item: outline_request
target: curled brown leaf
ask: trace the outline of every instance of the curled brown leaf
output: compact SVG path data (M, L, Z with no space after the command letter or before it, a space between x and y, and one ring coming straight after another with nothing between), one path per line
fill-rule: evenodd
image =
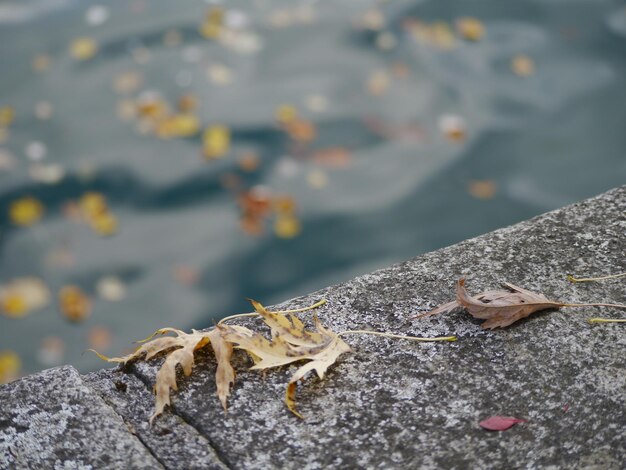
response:
M445 304L425 314L419 315L413 318L421 318L442 313L446 313L458 309L466 309L473 317L486 320L481 326L486 329L491 329L507 326L538 311L552 308L557 309L570 305L550 300L542 294L529 291L509 283L504 283L503 287L507 290L494 290L486 291L473 297L465 290L465 279L461 279L457 282L456 291L456 300Z

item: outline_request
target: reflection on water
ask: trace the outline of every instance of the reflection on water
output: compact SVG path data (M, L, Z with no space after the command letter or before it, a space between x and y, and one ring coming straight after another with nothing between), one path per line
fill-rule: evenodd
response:
M249 310L244 297L258 298L268 305L529 217L624 183L626 166L623 124L626 120L626 10L620 1L520 1L298 1L179 2L134 0L103 2L10 0L0 3L0 285L0 379L69 361L84 371L101 366L97 359L80 353L88 347L119 354L134 340L162 326L206 328L220 315Z

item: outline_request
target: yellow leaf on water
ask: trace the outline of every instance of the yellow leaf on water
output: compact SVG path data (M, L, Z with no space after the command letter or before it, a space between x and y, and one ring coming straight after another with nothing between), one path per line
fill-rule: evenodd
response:
M116 217L112 213L107 210L107 211L100 213L94 217L90 221L90 225L93 231L100 235L105 236L109 236L113 235L117 232L118 226L118 222Z
M74 39L70 45L70 54L74 59L82 61L87 60L93 58L97 54L98 50L98 45L94 39L87 37L81 37L81 38Z
M7 127L12 124L15 118L15 109L11 106L2 106L0 109L0 127Z
M1 302L0 309L1 307L2 311L6 316L14 318L19 318L25 316L28 312L28 307L26 301L22 296L17 293L8 293L1 296L0 302Z
M80 198L79 203L80 207L84 214L86 218L90 218L95 216L107 210L107 205L106 198L101 193L95 192L87 192Z
M208 39L214 39L218 38L222 30L223 21L224 15L224 9L216 7L210 9L207 13L203 22L199 27L199 31L201 35Z
M219 125L209 127L204 131L202 141L202 149L204 157L208 159L213 159L220 158L226 155L230 149L230 131L227 127Z
M281 215L275 220L274 225L274 230L277 236L281 238L294 238L300 233L301 229L301 225L298 219L290 215L284 216Z
M17 318L21 317L34 310L40 309L46 306L50 300L50 293L47 287L42 280L34 277L16 278L4 286L0 286L0 308L5 315L10 317Z
M44 208L40 201L32 197L25 197L12 202L9 208L9 218L14 224L22 226L30 226L37 222L43 216Z
M288 104L285 104L280 106L276 109L275 116L278 123L282 125L288 125L298 119L298 113L297 109L293 106Z
M476 18L470 17L459 18L456 22L456 29L460 36L467 40L472 41L478 41L484 36L485 32L485 28L482 22Z
M15 352L11 351L0 351L0 384L4 384L9 382L18 378L21 367L21 361L19 357Z
M78 286L73 285L69 285L62 288L59 293L59 308L62 314L69 320L73 322L79 322L85 320L91 313L91 302L89 298Z
M182 114L177 114L164 119L158 122L156 128L156 133L160 138L183 137L187 137L195 135L199 131L200 123L197 117L193 114L181 113Z

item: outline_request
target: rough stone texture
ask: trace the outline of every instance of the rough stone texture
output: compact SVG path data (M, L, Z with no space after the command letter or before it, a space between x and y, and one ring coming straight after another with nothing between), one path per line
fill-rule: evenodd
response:
M93 390L84 385L79 374L73 367L67 366L48 370L22 379L0 388L0 469L32 468L37 469L144 468L149 469L162 468L160 464L128 430L121 418L96 395Z
M494 288L504 281L541 292L553 299L574 302L626 303L624 278L588 284L570 284L565 274L600 275L626 271L626 186L589 200L539 217L402 263L280 305L289 308L308 305L324 296L329 302L317 312L323 323L334 330L368 329L420 336L458 335L459 342L430 344L358 335L345 337L355 350L332 367L323 381L311 377L298 387L298 404L306 420L295 419L283 404L285 387L294 366L263 375L245 370L249 361L239 353L233 363L239 372L226 416L215 394L215 362L211 353L199 352L192 377L179 377L179 390L172 395L173 411L157 419L152 430L139 422L150 414L152 400L134 376L150 387L160 360L134 365L129 372L101 372L86 379L133 428L139 437L168 468L177 466L171 458L185 452L179 444L192 435L189 453L197 452L206 440L226 466L233 468L562 468L625 469L626 465L626 369L624 359L626 336L623 324L590 325L585 320L593 316L624 317L623 310L586 308L538 313L503 330L483 331L479 322L463 312L411 321L412 316L453 298L456 278L466 276L468 291L475 293ZM504 432L487 432L477 422L491 415L508 415L529 420ZM116 380L128 385L125 393L114 391ZM237 323L258 326L260 321L248 318ZM213 451L208 448L199 459L213 459ZM7 396L6 388L0 388L0 396ZM0 433L8 427L0 421Z
M140 379L131 374L118 370L105 370L89 374L84 377L86 383L94 389L118 414L122 416L128 427L157 458L166 467L170 469L218 469L222 470L227 468L220 460L206 439L201 436L196 429L186 424L183 419L170 413L163 415L151 429L148 420L154 410L154 396Z

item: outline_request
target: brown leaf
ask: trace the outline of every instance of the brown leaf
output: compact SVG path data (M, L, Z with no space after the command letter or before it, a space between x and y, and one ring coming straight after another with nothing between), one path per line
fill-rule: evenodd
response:
M456 300L440 306L432 311L415 317L419 318L444 313L463 308L467 310L473 317L488 320L481 325L486 329L491 329L508 326L517 321L530 315L535 312L552 308L557 309L568 304L549 300L542 294L532 292L508 283L502 285L508 290L493 290L484 292L472 298L465 288L465 279L460 279L457 284L456 291Z

